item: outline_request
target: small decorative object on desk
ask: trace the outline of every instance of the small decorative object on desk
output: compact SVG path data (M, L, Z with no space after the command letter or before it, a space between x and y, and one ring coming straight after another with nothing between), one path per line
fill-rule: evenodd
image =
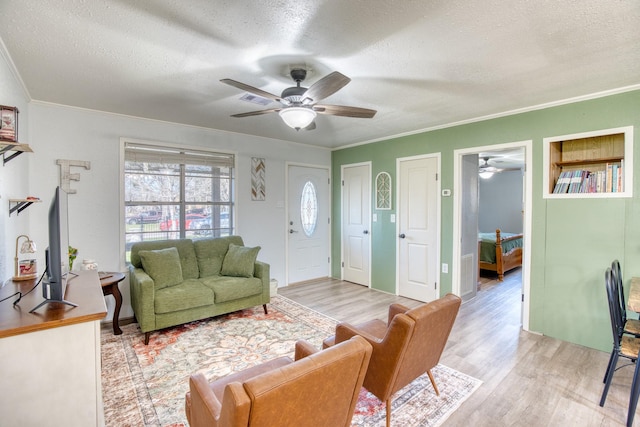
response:
M72 270L73 268L73 263L77 256L78 249L71 246L70 245L68 249L69 253L69 270Z
M98 268L98 264L92 259L84 259L82 265L82 270L97 270Z
M36 251L36 244L26 235L19 235L16 240L15 267L13 280L15 281L35 279L37 275L37 263L35 259L27 259L19 260L19 254L34 254ZM21 245L20 242L21 238L23 240Z
M37 273L37 259L26 259L19 262L19 276L27 276L32 275L35 277Z

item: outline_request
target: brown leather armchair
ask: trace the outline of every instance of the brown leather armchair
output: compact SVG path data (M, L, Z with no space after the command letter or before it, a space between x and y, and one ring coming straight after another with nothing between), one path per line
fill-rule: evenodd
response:
M230 375L209 383L201 372L190 377L190 391L186 395L186 415L191 427L210 426L238 427L243 426L265 427L269 426L298 427L350 426L355 407L371 355L371 345L359 336L328 349L319 351L303 340L296 342L295 362L288 357L281 357Z
M377 319L354 326L344 323L339 323L336 328L336 335L324 340L323 347L327 348L350 339L355 336L360 335L373 345L373 352L363 386L386 404L387 427L390 425L392 395L424 373L428 374L437 395L439 391L430 370L438 364L461 304L460 298L452 294L448 294L441 298L413 309L409 309L399 304L393 304L389 307L388 324Z

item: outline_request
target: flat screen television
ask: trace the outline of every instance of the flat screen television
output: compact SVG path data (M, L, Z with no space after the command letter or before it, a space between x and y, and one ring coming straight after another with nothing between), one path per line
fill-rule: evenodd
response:
M33 312L46 303L55 302L59 302L73 306L77 305L64 299L69 276L68 227L68 206L67 193L59 187L57 187L49 208L48 215L48 246L45 251L46 265L45 277L42 290L44 301L30 311Z

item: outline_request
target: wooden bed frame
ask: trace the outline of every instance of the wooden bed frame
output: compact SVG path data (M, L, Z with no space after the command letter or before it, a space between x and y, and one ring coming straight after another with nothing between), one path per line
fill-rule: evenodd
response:
M499 281L502 281L505 273L513 269L522 265L522 256L523 248L519 247L513 249L507 253L503 253L502 247L502 243L520 238L523 238L523 234L518 234L510 237L502 238L500 237L501 230L496 228L496 241L495 245L496 255L496 263L492 264L484 261L479 261L479 270L484 270L495 271L498 275ZM478 242L478 255L480 252L480 239Z

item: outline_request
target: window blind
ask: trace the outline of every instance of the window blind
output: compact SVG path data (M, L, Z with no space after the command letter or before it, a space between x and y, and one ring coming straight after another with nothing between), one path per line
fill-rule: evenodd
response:
M233 168L235 163L235 157L233 154L202 150L162 147L139 143L125 142L125 161L148 163L175 164L202 165L220 167Z

